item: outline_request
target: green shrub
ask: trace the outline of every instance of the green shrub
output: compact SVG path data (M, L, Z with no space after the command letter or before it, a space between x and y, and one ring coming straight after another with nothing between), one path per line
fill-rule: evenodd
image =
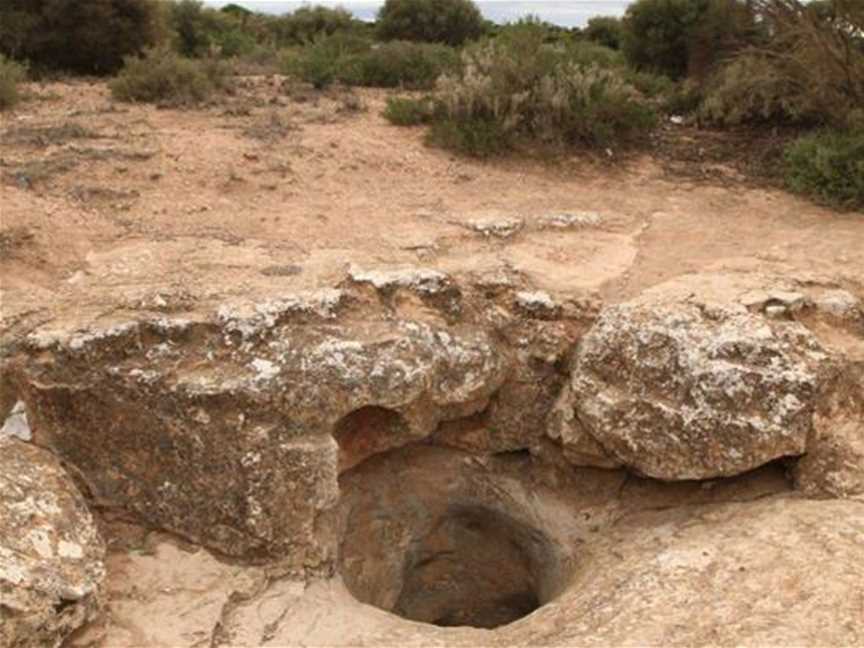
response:
M496 25L493 30L487 27L486 36L491 38L508 40L525 38L525 33L531 31L539 44L554 44L565 45L574 41L572 32L565 28L545 21L537 15L529 13L515 21L500 25Z
M616 67L622 68L626 67L626 61L623 55L618 51L607 46L589 41L576 41L566 45L566 58L570 61L582 65L597 64L598 66L607 68Z
M533 130L544 139L553 141L561 140L565 143L604 147L640 139L656 125L656 115L650 107L640 101L634 88L628 84L620 73L594 65L588 66L578 66L571 63L542 80L535 98L537 105L533 123Z
M200 57L211 56L216 53L228 57L245 54L253 50L257 43L256 37L244 27L250 19L249 15L232 11L227 12L205 7L200 0L181 0L169 4L169 22L174 34L174 46L181 55L188 57Z
M810 196L822 202L836 206L851 208L864 208L864 130L855 132L827 132L808 135L797 140L785 148L785 182L792 191Z
M336 81L347 79L356 79L360 77L359 65L360 57L371 51L371 44L366 40L345 32L337 32L331 35L320 36L313 43L295 51L284 59L283 71L287 74L295 76L319 89L323 88Z
M438 108L429 141L463 152L479 155L494 154L520 140L529 140L546 144L602 146L627 143L642 138L657 122L652 109L640 100L639 93L625 81L621 69L602 67L596 63L582 64L574 61L566 48L535 45L536 32L527 28L520 38L490 42L464 53L464 70L459 74L444 75L439 81Z
M285 59L284 71L312 84L319 89L337 81L350 85L377 87L403 87L411 89L431 89L441 74L457 70L462 62L454 49L444 45L396 41L373 46L370 42L351 33L338 32L332 35L319 37L313 44L292 51Z
M7 59L2 55L0 55L0 110L4 110L13 106L18 102L19 98L18 84L26 79L26 68L22 65Z
M709 84L703 114L704 119L725 124L748 122L779 122L830 125L841 130L856 127L864 101L864 5L858 0L833 0L830 15L820 9L784 0L753 0L760 19L770 37L740 53L728 64L718 71Z
M819 109L814 96L805 88L798 87L795 80L784 75L770 58L754 53L749 53L738 57L718 71L706 88L706 95L700 110L700 116L704 121L727 126L745 123L770 123L811 124L819 121Z
M472 0L386 0L378 15L378 35L383 40L401 40L434 42L457 46L481 36L484 32L484 23L481 13Z
M472 157L485 158L502 154L511 149L513 141L513 134L504 129L502 125L491 119L485 118L469 118L465 119L444 119L433 122L426 135L427 144L452 151Z
M234 58L231 63L236 75L240 76L249 75L269 75L281 73L282 68L282 53L273 47L261 44L254 47L249 51L242 54Z
M223 63L214 59L195 60L183 57L167 48L147 52L146 56L128 58L125 66L118 76L108 84L114 98L123 101L155 102L170 105L189 105L206 101L215 91L223 89L227 86L229 73L228 67Z
M301 7L292 13L275 19L271 27L279 46L303 45L309 43L322 36L331 35L337 32L354 30L358 28L357 22L347 10L340 8L330 8L321 6Z
M403 97L388 97L386 107L382 114L391 123L398 126L411 126L428 123L432 120L434 109L433 102L428 98L422 99L418 99Z
M623 30L621 19L616 17L605 16L595 17L590 19L582 33L584 37L591 41L612 49L619 49L621 45Z
M513 57L528 63L534 70L534 74L541 74L558 64L569 61L581 65L597 64L602 67L626 68L626 60L620 52L595 42L581 40L550 38L549 25L534 17L529 16L516 22L506 25L496 39L497 43Z
M628 68L623 72L624 79L644 96L648 98L661 98L665 99L675 93L677 87L676 83L667 77L661 74L657 74L645 71L640 71Z
M206 9L200 0L180 0L169 4L171 27L175 35L175 47L180 54L186 57L194 57L206 55L210 52L213 45L214 35L225 23L227 17L213 10Z
M445 45L394 41L378 46L360 55L349 65L346 73L340 76L342 81L354 85L377 87L405 87L411 89L432 89L438 77L444 73L456 70L460 65L460 57L454 49Z
M663 93L661 107L663 112L673 115L684 115L697 113L701 110L704 97L702 87L698 84L688 80L685 80L681 82L673 83L669 90Z
M156 43L159 33L157 0L100 0L96 1L48 0L3 0L0 4L0 53L12 58L30 61L34 69L62 70L90 74L110 74L121 67L125 56L137 54Z

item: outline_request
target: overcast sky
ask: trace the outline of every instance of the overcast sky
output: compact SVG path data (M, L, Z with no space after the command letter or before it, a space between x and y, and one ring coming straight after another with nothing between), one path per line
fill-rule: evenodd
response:
M568 27L584 26L591 17L601 15L622 16L630 0L475 0L486 18L500 23L518 20L528 14L535 14L546 21ZM320 4L331 6L341 5L350 10L359 18L365 20L374 20L378 8L383 4L384 0L319 0L303 1L281 0L233 0L235 3L256 11L279 14L290 12L301 6ZM209 5L218 6L229 4L232 0L205 0Z

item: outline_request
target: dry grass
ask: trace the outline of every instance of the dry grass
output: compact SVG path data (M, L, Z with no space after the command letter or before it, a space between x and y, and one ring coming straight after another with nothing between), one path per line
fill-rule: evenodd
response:
M51 145L61 145L73 140L86 139L98 139L104 136L75 122L70 121L57 125L17 126L6 130L3 134L4 144L37 147L45 147Z

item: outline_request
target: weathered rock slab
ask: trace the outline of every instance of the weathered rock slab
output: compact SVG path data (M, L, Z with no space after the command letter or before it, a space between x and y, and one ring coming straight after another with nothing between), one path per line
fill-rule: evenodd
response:
M489 334L472 327L445 328L418 321L386 321L331 324L326 317L313 323L282 323L283 310L258 309L250 313L223 308L215 321L195 322L163 319L125 322L78 332L37 331L29 340L40 361L29 364L19 378L36 440L75 465L98 500L136 512L150 525L172 531L226 554L261 559L290 556L296 567L326 569L335 542L331 534L317 531L318 518L332 508L338 497L337 474L372 454L422 439L433 432L441 420L469 415L483 408L506 376L507 360ZM399 423L385 430L367 429L364 413L371 408ZM296 317L322 317L305 311Z
M579 347L571 382L577 419L612 457L643 474L662 479L701 479L735 475L781 457L802 455L810 434L821 365L827 362L829 356L809 330L795 321L774 319L750 312L741 304L706 305L680 299L668 300L651 295L605 309Z
M821 390L814 416L814 425L807 452L796 464L793 471L796 487L808 495L818 497L839 497L864 499L864 361L855 362L849 361L839 365Z
M9 648L59 646L67 635L93 618L99 609L103 579L105 546L80 493L54 457L46 451L13 439L0 439L0 645Z

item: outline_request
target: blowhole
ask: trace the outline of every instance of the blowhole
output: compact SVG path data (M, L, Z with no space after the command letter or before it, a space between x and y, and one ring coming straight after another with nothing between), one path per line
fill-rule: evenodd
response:
M538 583L542 576L532 555L544 544L538 533L495 511L476 507L450 511L442 517L430 532L412 544L406 556L402 588L393 612L407 619L442 626L471 626L481 628L494 628L511 623L531 613L541 605Z
M356 599L410 620L445 627L467 626L489 629L505 626L530 614L555 597L569 577L572 560L563 543L556 540L543 523L544 507L537 493L521 482L517 466L512 471L516 477L504 475L507 462L502 461L500 467L490 471L456 451L414 446L368 460L341 478L343 529L339 561L343 582Z

